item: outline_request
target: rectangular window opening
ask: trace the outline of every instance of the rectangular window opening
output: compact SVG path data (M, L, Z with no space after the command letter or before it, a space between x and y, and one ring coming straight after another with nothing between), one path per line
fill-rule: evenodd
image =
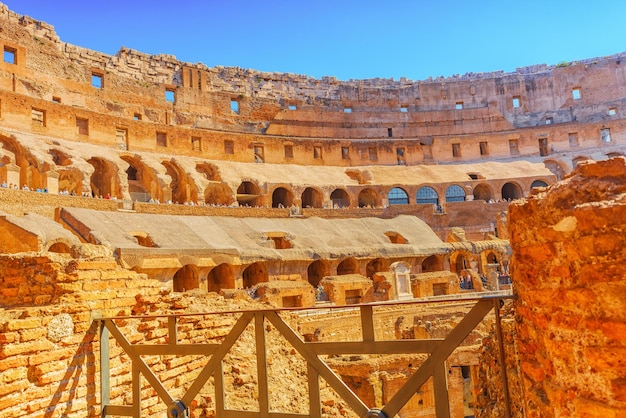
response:
M139 113L134 113L133 118L135 120L142 120L142 115Z
M127 150L128 148L128 141L127 143L128 131L125 129L117 128L116 131L116 144L117 148L123 150Z
M545 121L545 124L548 125L553 124L553 117L547 117Z
M192 137L191 140L192 147L192 151L201 151L201 138L199 137Z
M8 47L9 46L4 46L3 57L3 61L6 63L15 65L16 63L17 65L17 53L16 49Z
M231 110L233 113L238 114L240 113L240 106L239 101L235 99L231 99L231 105L230 103Z
M403 113L407 113L408 111L408 107L407 105L403 105L402 107L401 105L400 111Z
M167 147L167 137L166 133L161 132L157 132L156 137L157 146L163 147Z
M31 114L32 124L35 126L46 127L45 111L43 110L33 108L31 112Z
M368 156L370 161L375 161L378 159L377 154L377 148L375 147L369 147L368 150Z
M515 156L519 155L518 141L515 139L511 139L513 140L509 140L510 155Z
M570 147L574 148L579 146L578 138L578 134L576 133L569 133L568 135L569 143Z
M608 111L608 115L613 116L614 114L615 116L617 112L617 108L615 107L610 107Z
M286 159L293 159L293 145L285 145L284 148L284 155Z
M463 109L464 105L465 104L461 101L457 102L456 101L455 108L456 110L460 110Z
M602 128L601 131L601 139L603 143L609 143L611 142L610 129L608 128Z
M288 110L293 111L297 110L297 105L293 104L289 104L288 106Z
M343 147L341 148L342 154L342 159L344 159L345 160L350 158L349 147Z
M388 128L387 131L388 137L393 137L393 133L392 128Z
M460 143L453 143L452 146L452 156L456 158L461 157L461 150Z
M314 146L313 150L314 152L314 159L321 159L322 157L322 147L320 146Z
M254 159L256 163L264 163L264 147L261 145L254 145L253 149L254 153Z
M513 97L512 102L513 108L519 108L520 106L520 98L518 97Z
M572 96L574 100L580 100L582 96L581 95L581 89L580 87L576 87L572 89Z
M405 154L405 149L403 148L396 148L396 152L397 160L398 165L406 165Z
M61 102L61 98L56 96L53 96L52 98L52 102L55 103L60 104Z
M547 138L538 138L538 142L539 146L540 156L545 156L549 155L548 142Z
M489 155L488 144L487 142L481 142L479 143L480 151L480 155L483 156Z
M166 89L165 92L165 98L167 102L174 103L176 99L175 90L170 89Z
M344 113L352 113L352 108L350 107L344 107Z
M103 87L103 74L101 73L92 72L91 77L91 82L92 86L98 89L102 89Z
M76 117L76 122L77 130L79 135L87 135L89 134L88 123L88 119Z
M234 141L230 140L224 140L224 153L230 155L234 155Z

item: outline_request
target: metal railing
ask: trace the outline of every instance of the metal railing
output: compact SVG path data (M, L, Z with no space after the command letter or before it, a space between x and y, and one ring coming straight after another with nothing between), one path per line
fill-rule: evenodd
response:
M212 313L150 316L114 317L97 319L100 325L101 416L141 417L141 376L147 381L167 407L167 418L182 418L188 416L188 407L212 376L215 389L215 404L217 416L225 418L288 418L321 417L320 378L324 379L359 417L394 417L427 380L432 377L433 383L436 417L450 418L450 410L447 383L446 360L492 309L495 311L497 333L500 351L500 364L505 365L503 340L500 322L500 309L505 299L513 299L514 295L494 295L474 298L443 299L436 302L472 302L472 307L459 323L443 339L427 339L375 340L374 308L387 305L391 306L434 302L416 300L391 303L385 302L350 306L351 309L358 309L361 323L361 341L323 342L307 342L278 314L285 311L308 311L315 308L290 308ZM327 364L322 356L372 354L402 354L425 353L428 357L386 404L376 408L369 408ZM309 414L270 412L266 339L266 327L269 323L273 326L307 363L307 377L309 400ZM250 324L254 325L258 387L258 412L226 409L222 360ZM179 399L175 399L141 356L167 355L172 356L197 355L210 357L193 382ZM180 343L178 336L178 323L184 316L236 314L240 316L221 343ZM132 362L132 405L110 405L111 384L110 367L110 340L112 336ZM116 320L167 318L168 326L166 344L132 344L117 325ZM510 405L505 367L502 368L506 416L510 418Z

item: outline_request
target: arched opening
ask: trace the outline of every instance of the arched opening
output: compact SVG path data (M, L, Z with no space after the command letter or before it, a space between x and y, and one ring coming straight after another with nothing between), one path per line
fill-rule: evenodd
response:
M520 186L512 182L508 182L503 185L502 190L502 198L507 201L512 200L519 199L523 197L523 193Z
M269 278L266 268L264 264L259 262L255 262L247 267L242 273L243 281L243 286L245 289L254 287L257 283L266 282L270 279Z
M303 191L301 198L302 203L302 207L307 208L321 208L323 205L323 196L321 192L314 188L308 187Z
M366 276L371 279L375 273L389 271L389 263L386 259L382 258L377 258L370 261L366 266Z
M277 187L272 194L272 208L283 208L290 207L293 203L293 193L289 190L283 187Z
M437 205L439 202L439 198L437 192L431 187L427 186L423 186L417 191L416 198L416 204L426 204Z
M307 269L307 277L308 281L313 287L317 287L322 278L330 275L328 262L321 260L316 260L309 265Z
M498 260L495 254L490 252L490 253L487 254L486 260L488 264L498 264Z
M211 183L205 188L204 194L205 204L209 205L228 206L232 204L234 200L233 198L232 191L228 185L221 183Z
M465 201L465 192L463 188L461 186L457 185L451 185L446 189L445 198L446 198L446 202L461 202Z
M428 257L422 261L421 268L422 272L433 272L442 271L443 269L442 261L441 261L440 257L436 256L437 255L433 255Z
M579 156L577 157L572 159L572 166L575 167L580 163L586 161L592 161L592 159L590 157L586 156Z
M463 271L470 268L470 262L468 258L462 253L456 253L451 256L451 268L452 272L458 275Z
M493 192L490 187L486 184L485 183L481 183L481 184L476 185L473 191L474 200L482 200L488 202L493 200Z
M93 197L119 197L119 190L120 188L117 179L117 165L98 157L94 157L86 161L89 163L95 168L90 180L90 185Z
M59 192L66 192L72 195L76 195L80 196L83 192L83 174L81 170L76 168L67 168L65 169L58 169L56 170L59 176L58 179L58 188Z
M133 201L148 202L152 199L160 201L164 197L160 186L160 182L156 176L155 172L141 161L139 157L128 155L124 155L120 157L124 161L130 165L126 171L130 197Z
M204 162L206 163L200 163L196 165L196 170L205 176L207 180L211 181L215 181L217 182L222 181L219 171L218 167L213 164Z
M350 207L350 198L348 194L345 190L341 189L336 189L331 193L330 198L334 208L344 208Z
M408 195L404 189L397 187L390 189L388 196L388 205L395 205L408 204L409 200Z
M541 180L535 180L531 185L531 189L535 188L546 187L547 187L547 183Z
M50 164L35 157L28 149L24 147L13 137L8 137L0 135L0 142L1 148L13 154L14 158L14 162L20 169L19 174L20 178L18 187L27 186L31 190L42 189L46 187L47 179L46 173L50 170Z
M358 274L359 272L359 263L355 258L351 257L340 262L337 268L337 275Z
M173 159L161 162L166 169L167 174L171 177L170 187L171 191L171 198L173 202L182 204L191 202L195 204L198 200L197 188L195 184L182 167Z
M198 270L196 266L188 264L179 269L174 275L173 280L173 292L183 292L191 289L195 289L199 287L199 283Z
M358 207L362 208L365 207L373 208L382 206L381 198L378 193L374 190L370 188L365 188L359 192L358 199Z
M231 265L226 263L222 263L212 269L209 273L207 277L207 288L208 292L219 292L223 289L235 289L235 283L234 272Z
M256 184L249 181L243 181L240 185L237 190L237 201L240 206L260 206L260 197L261 193L259 188Z
M71 249L66 243L62 242L57 242L51 245L50 245L47 251L50 252L66 254L71 254Z

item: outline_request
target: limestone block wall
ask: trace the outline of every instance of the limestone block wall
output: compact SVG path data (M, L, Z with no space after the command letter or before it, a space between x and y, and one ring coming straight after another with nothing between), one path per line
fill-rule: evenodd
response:
M249 301L231 300L195 292L171 295L163 291L159 282L137 273L119 268L113 258L99 257L78 260L55 254L22 253L10 256L0 255L0 397L0 417L33 417L47 416L88 417L100 416L100 387L99 336L96 318L109 316L144 315L138 319L117 320L118 326L131 343L163 344L167 335L168 318L148 316L161 314L233 311L262 306ZM271 383L277 387L286 383L290 390L272 390L271 403L278 409L301 413L306 404L294 400L306 397L306 366L294 360L291 350L271 332L268 337ZM254 366L253 333L246 332L224 360L227 407L242 410L255 405L256 370ZM180 397L184 388L188 388L208 359L199 356L175 357L147 356L144 360L173 395ZM238 317L232 314L216 315L189 315L179 321L178 334L180 343L195 343L220 342L229 331ZM131 361L113 339L110 348L111 403L116 405L131 404ZM194 416L215 416L215 399L210 385L198 395L191 408ZM142 416L150 417L165 416L166 408L153 390L145 389L142 393ZM344 404L324 387L322 399L330 416L340 416L346 413Z
M71 139L142 151L166 150L178 154L241 161L254 161L253 147L263 146L265 162L349 166L362 165L417 164L427 162L448 162L529 156L562 158L565 151L569 160L581 154L588 157L591 148L607 148L606 153L615 152L614 145L624 144L625 53L555 66L539 65L521 68L512 73L496 72L422 80L373 79L340 81L333 77L314 78L303 75L260 72L250 69L214 67L178 61L173 55L150 55L123 47L113 56L62 42L50 24L11 12L5 5L0 5L0 19L3 29L0 45L15 53L15 62L0 62L0 120L2 125ZM45 126L31 126L31 109L45 111ZM610 129L612 141L604 144L599 131ZM118 143L117 130L126 131L127 139ZM92 86L92 76L100 77L100 86ZM77 118L89 128L79 132ZM401 149L404 163L397 158Z
M543 192L529 198L527 202L511 205L509 209L510 240L513 251L512 276L515 291L519 298L515 304L517 342L527 417L568 416L590 416L617 417L626 415L626 255L623 250L626 246L626 201L626 160L621 157L604 162L580 164L567 179Z

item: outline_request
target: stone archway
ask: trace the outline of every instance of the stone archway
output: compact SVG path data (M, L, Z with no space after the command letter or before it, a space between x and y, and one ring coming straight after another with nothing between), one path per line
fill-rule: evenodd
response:
M480 183L474 187L473 192L474 200L482 200L488 202L494 200L494 195L492 190L490 186L484 183Z
M330 198L334 208L345 208L350 207L350 198L348 193L343 189L336 189L331 193Z
M443 263L440 257L436 255L431 255L422 261L421 266L421 273L443 271Z
M359 192L358 199L358 207L362 208L365 207L369 207L373 208L382 206L382 201L380 195L374 190L370 188L365 188Z
M198 194L197 187L192 179L178 163L173 159L161 162L166 169L167 174L172 178L170 186L173 202L181 204L192 202L194 204L198 202Z
M158 178L155 170L143 162L139 156L123 155L119 157L124 161L130 165L126 171L129 188L129 193L132 199L146 202L152 199L164 202L165 196L163 190L164 183ZM169 194L167 197L169 200Z
M204 192L204 200L205 204L210 205L227 206L231 205L234 201L232 191L229 186L223 183L210 183L206 188Z
M118 170L118 166L109 161L99 157L93 157L86 161L94 167L94 171L90 179L90 185L93 197L115 197L120 198L120 186L117 174Z
M322 260L316 260L309 265L307 269L307 278L309 283L314 287L318 286L321 279L325 277L330 275L329 266L329 262Z
M389 271L390 266L388 260L381 258L377 258L370 261L366 266L366 276L372 280L374 273Z
M284 187L277 187L272 194L272 208L287 208L293 205L293 192Z
M179 269L173 276L173 292L182 292L193 289L199 288L199 281L198 268L194 265L188 264Z
M215 292L219 293L223 289L235 289L235 280L233 267L227 263L222 263L212 269L209 273L207 277L207 292Z
M240 185L237 190L237 201L239 206L261 206L261 193L260 189L258 185L250 181L243 181Z
M351 257L346 259L345 259L338 264L337 269L337 275L358 274L359 272L359 263L355 258Z
M521 188L518 184L511 182L506 182L503 186L501 191L503 200L509 201L519 199L524 197L523 192Z
M318 190L312 187L307 187L304 191L301 196L302 206L304 208L319 208L323 207L323 197L322 193Z
M254 287L256 284L269 281L269 276L266 267L263 263L259 262L255 262L247 267L242 273L243 281L243 286L245 289Z

